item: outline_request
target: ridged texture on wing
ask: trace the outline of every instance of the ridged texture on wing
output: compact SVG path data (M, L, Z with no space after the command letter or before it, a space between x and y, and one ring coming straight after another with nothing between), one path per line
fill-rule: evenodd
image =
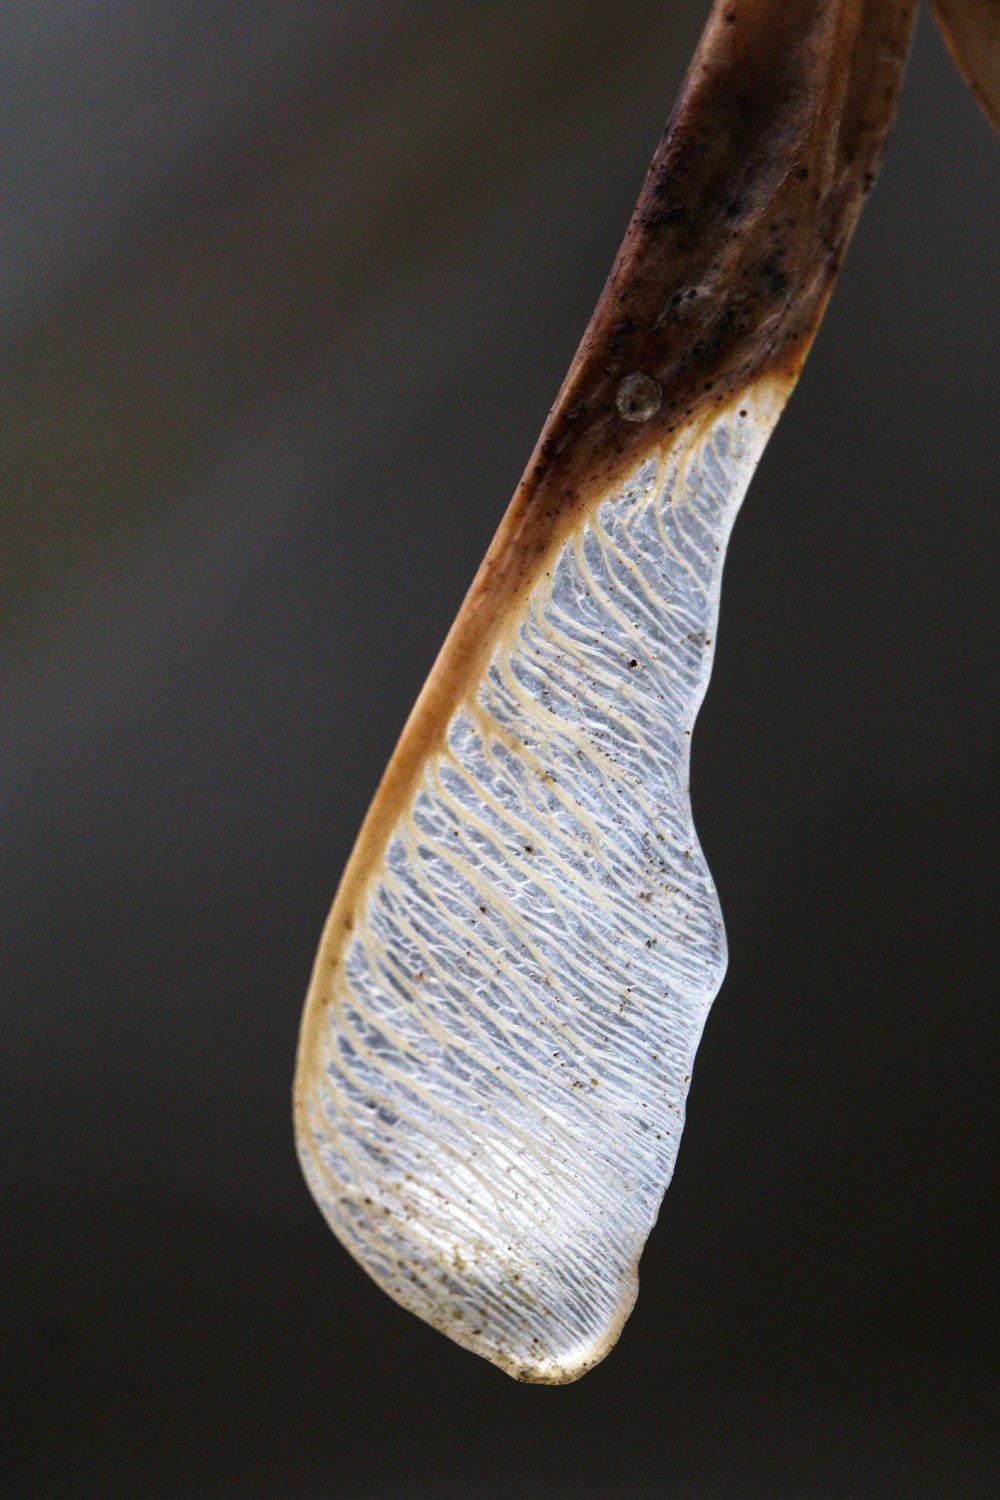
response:
M764 382L665 452L657 450L577 527L502 637L483 675L451 717L442 749L431 756L371 878L337 969L317 965L300 1141L305 1172L327 1219L354 1255L393 1297L458 1340L525 1379L560 1381L582 1374L613 1344L635 1298L637 1262L675 1165L695 1049L727 960L718 902L694 832L688 788L689 742L712 662L723 557L733 519L783 400L784 387Z

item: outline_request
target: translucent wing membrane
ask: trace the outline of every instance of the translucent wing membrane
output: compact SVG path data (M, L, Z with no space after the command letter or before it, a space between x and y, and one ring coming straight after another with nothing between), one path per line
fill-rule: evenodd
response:
M343 1242L395 1298L475 1350L533 1379L566 1380L588 1368L614 1340L635 1297L637 1261L674 1168L696 1046L727 961L721 914L692 822L687 775L691 735L712 662L722 565L732 521L781 404L770 385L746 395L681 443L651 456L574 530L499 643L474 691L458 707L373 875L342 962L328 977L314 1039L301 1154L313 1192Z
M675 1166L696 1047L727 962L722 917L693 825L687 780L692 732L711 668L725 546L748 481L815 333L891 121L913 18L913 0L719 0L715 7L610 279L524 477L403 733L346 869L317 958L303 1021L296 1084L296 1131L311 1190L341 1241L393 1298L519 1378L560 1383L582 1374L612 1346L636 1297L638 1259Z

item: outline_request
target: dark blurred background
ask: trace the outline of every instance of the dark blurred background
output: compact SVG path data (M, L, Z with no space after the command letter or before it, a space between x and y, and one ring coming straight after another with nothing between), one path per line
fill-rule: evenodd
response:
M694 746L695 811L726 911L732 966L703 1041L678 1171L642 1265L641 1299L615 1353L575 1387L522 1388L397 1309L337 1246L306 1193L293 1154L289 1099L299 1011L317 939L353 836L402 722L506 503L596 299L708 7L706 0L453 3L449 0L105 0L80 6L9 0L0 16L3 239L0 254L0 478L7 572L3 675L2 1376L0 1491L5 1500L297 1500L431 1497L980 1498L996 1492L997 982L1000 150L923 15L897 133L803 382L767 453L732 544L715 678Z

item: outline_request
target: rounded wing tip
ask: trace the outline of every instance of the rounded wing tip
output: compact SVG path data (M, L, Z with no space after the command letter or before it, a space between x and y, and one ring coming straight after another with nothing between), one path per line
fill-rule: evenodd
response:
M620 1295L605 1323L585 1339L575 1338L562 1349L553 1343L544 1349L541 1339L536 1339L537 1352L518 1351L505 1346L493 1346L485 1339L465 1338L453 1329L443 1330L458 1343L484 1358L520 1384L559 1386L575 1383L602 1362L615 1347L636 1301L638 1290L637 1268L633 1267L623 1280Z
M435 1252L421 1236L412 1239L402 1224L390 1257L371 1258L370 1247L344 1233L345 1225L308 1120L308 1103L299 1099L295 1124L300 1166L322 1213L349 1253L393 1300L461 1347L481 1357L518 1382L537 1385L572 1384L603 1361L616 1344L637 1300L639 1245L633 1247L631 1264L608 1242L580 1257L579 1226L565 1226L564 1234L554 1236L549 1253L533 1263L520 1259L501 1270L490 1255L481 1259L484 1246L463 1245L445 1254ZM499 1286L518 1289L509 1299L496 1298Z

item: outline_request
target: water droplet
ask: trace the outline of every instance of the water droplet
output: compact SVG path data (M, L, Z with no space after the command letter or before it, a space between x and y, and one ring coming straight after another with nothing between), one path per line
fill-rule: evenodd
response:
M616 395L616 404L619 414L626 420L632 422L646 421L659 410L662 399L661 387L655 379L643 373L634 373L624 377L618 387Z

